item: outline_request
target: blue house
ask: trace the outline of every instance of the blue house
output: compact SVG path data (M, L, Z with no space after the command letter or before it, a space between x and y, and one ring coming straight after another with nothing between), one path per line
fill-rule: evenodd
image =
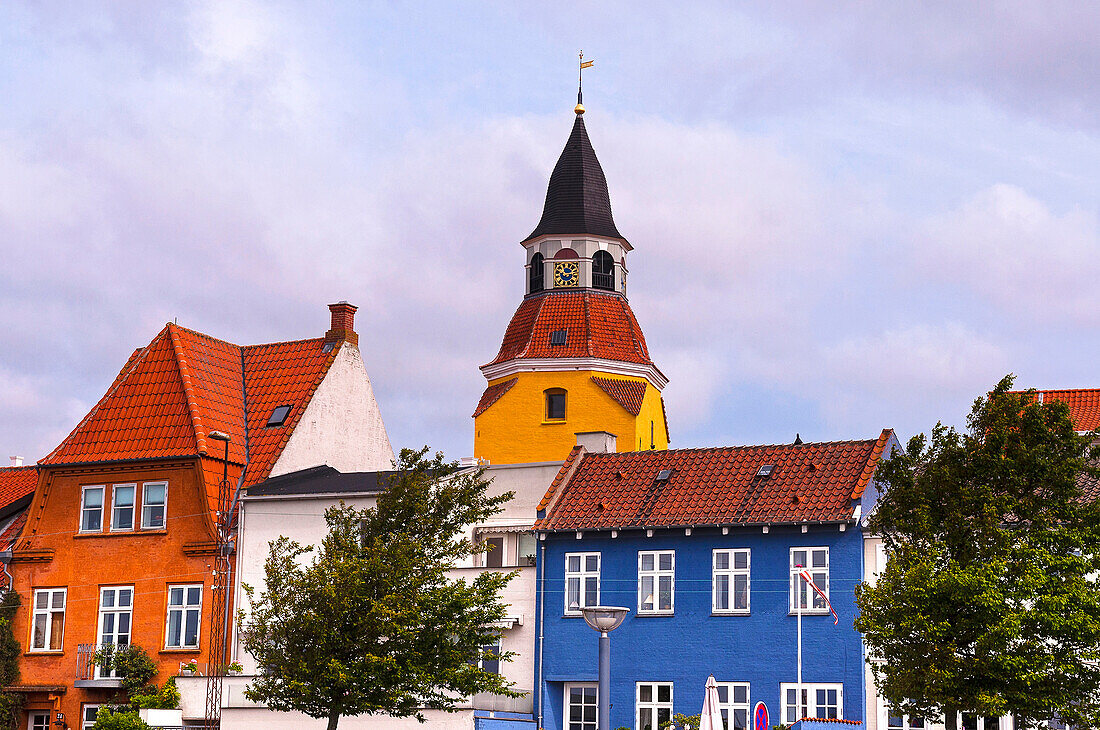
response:
M790 723L804 717L863 720L865 705L862 637L854 630L854 589L863 577L863 542L858 519L872 507L878 493L873 477L877 463L899 445L891 429L874 440L594 454L579 446L572 451L538 508L539 566L535 668L537 726L549 730L596 730L598 635L582 619L580 608L591 605L627 606L631 612L611 637L611 727L655 730L675 713L698 714L708 674L716 676L728 730L743 730L750 725L753 704L765 701L773 724ZM798 605L802 605L802 703L796 702ZM836 624L826 601L798 576L803 565L836 609Z

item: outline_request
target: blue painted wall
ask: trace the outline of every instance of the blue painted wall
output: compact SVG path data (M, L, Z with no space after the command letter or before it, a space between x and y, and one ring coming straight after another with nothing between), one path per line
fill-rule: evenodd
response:
M621 531L614 540L608 532L585 534L579 541L573 533L549 533L544 540L545 584L539 584L537 600L545 600L545 613L542 696L544 729L563 729L563 681L596 681L598 635L581 618L564 617L564 554L589 551L602 553L600 603L631 607L631 612L621 627L612 633L612 728L635 726L635 682L673 682L674 713L695 714L700 711L706 677L713 673L717 681L750 682L750 705L762 700L767 704L773 725L780 723L780 683L796 681L796 617L788 613L789 547L830 547L830 598L840 620L836 627L830 615L803 616L803 682L843 682L843 718L862 720L864 711L862 644L853 624L856 613L853 590L862 577L862 535L854 524L842 533L837 526L811 526L805 535L796 527L772 527L766 536L760 528L731 528L726 536L717 528L696 528L686 537L683 529L656 529L649 539L643 530ZM711 612L711 550L726 548L751 548L750 615L713 616ZM675 616L637 616L637 552L642 551L675 549Z

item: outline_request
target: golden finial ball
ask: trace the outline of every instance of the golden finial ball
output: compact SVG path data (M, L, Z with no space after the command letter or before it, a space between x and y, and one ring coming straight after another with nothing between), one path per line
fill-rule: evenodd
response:
M580 115L584 114L585 108L583 105L578 103L574 109L575 114Z

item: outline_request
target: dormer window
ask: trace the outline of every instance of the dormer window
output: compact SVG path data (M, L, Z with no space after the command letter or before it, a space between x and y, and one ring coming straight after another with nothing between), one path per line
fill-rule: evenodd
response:
M291 410L291 405L278 405L273 411L266 424L266 427L275 427L284 425L284 424Z
M615 267L613 257L606 251L599 251L594 254L592 261L593 265L592 284L594 288L615 291L615 278L614 271Z
M529 279L529 293L541 292L544 288L544 256L540 253L535 253L530 262Z

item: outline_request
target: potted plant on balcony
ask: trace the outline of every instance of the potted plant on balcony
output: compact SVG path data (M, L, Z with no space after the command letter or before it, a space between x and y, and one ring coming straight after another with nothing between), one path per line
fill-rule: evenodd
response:
M243 666L239 662L235 661L225 667L227 676L241 676L243 673Z
M197 663L194 659L186 663L180 662L179 675L185 677L194 676L197 672Z

